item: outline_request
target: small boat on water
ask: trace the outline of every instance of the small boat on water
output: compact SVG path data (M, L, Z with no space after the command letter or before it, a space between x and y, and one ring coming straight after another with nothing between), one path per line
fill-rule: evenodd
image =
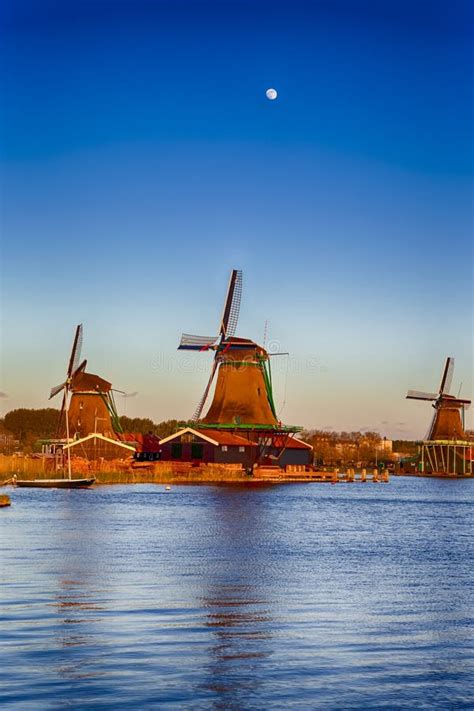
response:
M73 489L80 488L87 488L94 484L96 480L93 476L92 478L72 478L50 479L21 480L17 479L14 484L19 487L50 488Z

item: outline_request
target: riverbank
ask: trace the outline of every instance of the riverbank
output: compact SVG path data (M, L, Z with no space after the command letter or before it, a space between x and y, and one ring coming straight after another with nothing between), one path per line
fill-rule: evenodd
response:
M81 478L87 475L95 476L97 484L175 484L198 483L244 483L251 479L240 465L225 465L211 464L195 466L169 462L153 462L141 463L118 461L79 462L72 460L72 478ZM0 480L4 485L11 483L14 478L26 480L44 479L67 476L63 471L54 472L49 465L49 461L43 459L8 457L1 457L0 462Z

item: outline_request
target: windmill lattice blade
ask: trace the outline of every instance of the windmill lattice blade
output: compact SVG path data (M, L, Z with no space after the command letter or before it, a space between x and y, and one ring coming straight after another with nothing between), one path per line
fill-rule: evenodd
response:
M240 309L242 290L242 270L233 270L230 279L221 322L220 334L224 339L235 335Z
M82 324L79 324L76 329L75 335L68 367L67 374L68 378L71 377L72 373L77 369L80 359L82 344L83 332L83 328Z
M203 395L193 415L192 420L193 422L197 422L200 418L212 384L217 368L218 363L217 358L214 358L213 364L210 377Z
M445 366L439 392L441 394L448 394L451 387L453 377L454 365L454 357L448 357Z
M180 343L177 349L200 350L213 346L216 341L218 340L218 336L209 337L207 336L199 336L188 334L183 333L181 337Z
M66 384L66 382L52 388L50 394L49 399L51 399L54 397L65 388Z
M432 401L438 398L438 393L427 393L420 391L408 390L406 397L408 399L425 400Z

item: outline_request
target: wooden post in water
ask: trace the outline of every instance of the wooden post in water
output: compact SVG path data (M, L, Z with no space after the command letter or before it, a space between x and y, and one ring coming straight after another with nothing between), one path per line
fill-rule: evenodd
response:
M373 471L373 476L372 478L374 483L377 483L378 481L378 470L374 468Z

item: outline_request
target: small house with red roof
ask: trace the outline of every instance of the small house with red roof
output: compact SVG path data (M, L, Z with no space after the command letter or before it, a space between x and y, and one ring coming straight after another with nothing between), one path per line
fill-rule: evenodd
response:
M256 458L257 444L239 435L227 431L210 429L202 430L187 427L160 441L161 453L161 459L165 461L174 461L200 463L240 463L244 468L251 467Z
M240 464L245 468L252 468L254 464L264 461L284 467L289 464L309 465L312 461L312 446L292 437L281 437L281 441L273 438L270 446L234 431L214 429L203 429L187 427L160 441L161 453L161 459L165 461L174 461L194 463Z

